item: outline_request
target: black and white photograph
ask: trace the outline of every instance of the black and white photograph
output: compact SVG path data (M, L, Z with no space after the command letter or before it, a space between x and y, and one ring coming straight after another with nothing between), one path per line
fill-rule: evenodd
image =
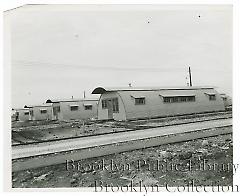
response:
M4 11L4 40L7 53L9 76L9 119L11 114L9 134L11 189L39 188L81 188L96 192L141 192L145 195L149 192L238 192L238 186L234 184L233 177L238 171L238 165L233 160L233 5L229 4L96 4L25 4Z

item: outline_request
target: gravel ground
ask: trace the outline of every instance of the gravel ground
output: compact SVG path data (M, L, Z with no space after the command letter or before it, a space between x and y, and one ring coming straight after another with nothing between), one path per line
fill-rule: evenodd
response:
M149 186L153 185L164 186L167 184L177 186L185 185L193 181L198 185L210 185L214 184L221 185L232 185L233 181L233 171L232 166L233 156L232 135L228 134L215 137L211 137L204 139L200 139L184 142L159 146L145 149L137 150L101 157L83 160L74 163L75 168L72 167L72 164L62 164L12 173L12 177L13 187L29 188L60 187L95 187L95 182L98 184L117 186L125 186L131 184L138 186L140 181L144 185Z
M163 118L146 120L135 121L125 122L107 122L97 123L92 121L86 122L83 127L83 122L79 121L65 122L50 121L22 122L13 122L12 129L12 144L26 143L36 141L43 141L55 139L66 138L88 135L94 135L104 133L118 132L135 129L142 129L153 128L159 126L172 125L180 123L185 123L222 118L231 118L232 114L230 113L224 113L220 114L199 114L195 116L184 116Z

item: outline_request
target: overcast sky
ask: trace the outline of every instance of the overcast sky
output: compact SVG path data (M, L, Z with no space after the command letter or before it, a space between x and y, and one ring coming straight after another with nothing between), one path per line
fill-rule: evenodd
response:
M131 6L101 6L85 7L80 5L70 6L36 5L22 7L9 11L5 16L11 26L12 90L12 107L22 107L26 104L37 104L45 102L49 98L76 98L83 97L83 90L89 96L94 88L100 86L128 86L128 82L135 86L186 86L187 82L186 78L188 66L192 67L193 85L199 86L203 85L217 86L219 92L225 92L231 95L232 91L232 6L225 6Z

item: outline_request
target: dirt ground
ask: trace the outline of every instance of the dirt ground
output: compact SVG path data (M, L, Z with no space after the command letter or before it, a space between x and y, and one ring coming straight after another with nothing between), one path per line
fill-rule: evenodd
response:
M180 186L185 185L193 181L198 185L232 185L233 181L233 150L232 135L228 134L185 142L165 145L116 154L102 157L94 158L74 162L69 161L68 164L62 164L12 173L12 183L14 188L28 188L61 187L83 187L106 186L124 186L132 184L139 187L139 182L147 186L155 185L162 186L169 185Z
M63 122L55 121L39 121L17 122L12 122L12 144L16 144L32 142L37 141L43 141L55 139L68 138L83 136L88 135L94 135L104 133L119 132L123 131L141 129L152 128L160 126L171 125L182 123L195 122L205 120L217 119L222 118L229 118L233 115L230 113L224 113L220 114L206 114L190 115L174 117L163 118L142 120L126 122L112 122L110 121L106 122L86 121L88 122L76 121L69 121Z

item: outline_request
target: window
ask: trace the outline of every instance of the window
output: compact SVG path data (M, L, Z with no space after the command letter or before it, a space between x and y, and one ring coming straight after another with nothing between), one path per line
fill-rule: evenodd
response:
M107 107L107 100L102 100L102 109L106 109Z
M195 102L195 96L173 96L169 97L163 97L164 104L165 103L170 103L185 102Z
M194 102L195 100L195 96L189 96L188 98L187 96L187 101L190 102Z
M119 109L118 98L113 98L112 101L113 107L113 111L114 113L118 113L119 111Z
M135 98L135 105L145 105L145 98Z
M70 110L73 111L77 111L78 110L78 106L70 106Z
M163 97L164 102L166 103L170 103L171 101L171 97Z
M187 102L187 97L180 97L180 102Z
M216 100L216 95L209 95L209 99L210 101L215 100Z
M24 112L24 115L29 115L29 112Z
M180 98L182 97L173 97L172 100L173 98L172 102L180 102L181 101Z
M47 112L47 110L45 109L43 109L41 110L40 111L41 114L46 114Z
M85 105L84 108L85 106L85 110L92 110L92 105Z
M213 101L216 100L216 94L214 93L207 93L209 92L205 93L209 98L209 101Z
M163 101L166 103L170 103L173 102L173 97L163 97Z

